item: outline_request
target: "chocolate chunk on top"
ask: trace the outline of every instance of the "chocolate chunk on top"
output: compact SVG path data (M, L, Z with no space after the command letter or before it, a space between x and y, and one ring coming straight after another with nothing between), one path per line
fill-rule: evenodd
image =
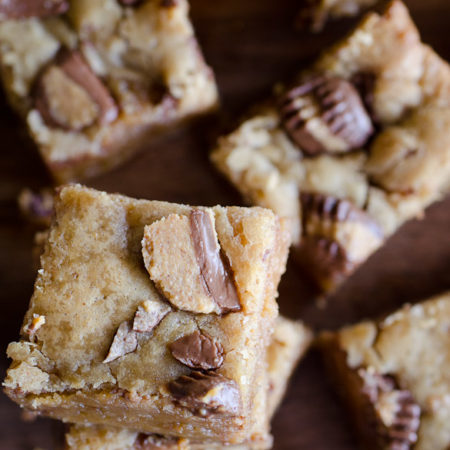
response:
M24 19L34 17L44 17L62 14L66 12L69 8L69 2L66 0L0 0L0 21L13 19Z
M209 370L219 368L223 362L223 347L219 342L208 336L197 331L196 331L191 334L184 336L171 343L169 347L174 358L189 367L195 369Z
M123 321L120 325L117 330L108 353L103 363L107 363L111 362L120 357L133 352L136 350L138 344L136 332L132 328L128 321Z
M283 94L279 101L279 109L283 126L290 137L306 154L311 155L327 152L333 153L346 152L363 146L373 132L373 125L358 92L352 84L346 80L341 78L327 75L314 75L300 83Z
M116 120L118 113L118 109L114 100L107 89L87 64L79 51L75 50L71 51L64 49L57 56L54 63L45 68L37 79L34 91L35 107L40 113L47 125L68 130L78 131L92 125L97 121L102 124L106 124Z
M194 209L190 215L190 220L191 234L197 259L204 284L206 290L220 308L222 313L241 310L241 306L234 280L233 274L226 256L221 252L214 228L214 224L210 215L205 211Z
M233 415L238 415L241 409L241 402L239 389L235 381L218 374L211 372L205 373L194 371L190 375L182 376L168 384L168 388L177 403L186 408L197 415L206 417L214 414Z

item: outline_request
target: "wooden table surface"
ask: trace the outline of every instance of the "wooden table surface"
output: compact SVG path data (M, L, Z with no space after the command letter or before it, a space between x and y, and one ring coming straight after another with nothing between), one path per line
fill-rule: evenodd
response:
M220 1L192 0L192 16L207 59L216 72L223 102L221 114L174 132L149 145L143 153L117 170L89 182L90 186L112 192L120 192L131 196L204 205L240 203L240 198L208 164L207 152L223 127L228 127L253 101L263 99L275 81L292 75L316 56L319 51L348 31L355 21L347 20L332 24L320 36L294 31L293 20L300 1L296 0L226 0ZM322 310L314 299L314 292L291 264L281 283L280 310L293 318L302 318L317 329L332 328L391 311L405 302L413 302L450 288L450 198L428 208L425 219L408 223L378 252L330 299L328 306ZM49 184L49 179L34 149L27 140L19 122L6 105L3 96L0 103L0 378L4 377L8 362L5 355L7 343L16 339L31 292L35 275L31 267L30 254L33 230L22 221L16 206L17 193L26 185L35 188ZM312 351L297 369L286 397L273 423L276 450L313 449L355 449L351 426L328 384L318 355ZM62 428L58 422L42 419L29 423L21 422L19 409L4 395L0 393L0 449L11 450L41 448L50 449L57 448ZM430 43L445 59L450 60L450 2L446 0L407 0L425 42Z

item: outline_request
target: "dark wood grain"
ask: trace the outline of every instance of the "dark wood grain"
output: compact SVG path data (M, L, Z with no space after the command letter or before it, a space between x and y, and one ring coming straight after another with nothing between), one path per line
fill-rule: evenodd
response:
M254 101L263 98L275 81L291 75L306 64L324 47L343 35L354 24L353 19L331 24L323 34L315 36L294 31L293 19L300 2L296 0L229 0L218 2L203 0L192 0L192 15L207 58L216 72L223 100L222 114L175 132L149 145L145 152L122 167L89 183L93 187L140 197L206 205L240 203L240 197L210 168L206 153L222 129L228 126ZM332 328L391 311L407 301L412 302L450 288L450 198L431 207L423 220L408 223L378 252L330 300L328 307L324 309L314 300L312 289L291 264L281 284L280 310L292 317L302 318L317 329ZM0 102L0 346L0 378L4 376L8 362L4 355L7 343L16 338L32 289L34 277L30 257L33 230L23 223L16 208L16 197L21 188L28 186L36 188L50 182L32 146L25 137L19 122L10 111L3 98ZM286 398L273 424L276 450L313 449L355 449L350 426L326 380L318 355L311 353L297 370ZM21 421L19 408L0 394L0 449L23 450L38 447L49 449L56 448L61 429L60 423L42 419L30 424ZM447 31L450 20L450 2L446 0L409 0L409 5L425 41L433 46L445 59L450 59L450 36Z

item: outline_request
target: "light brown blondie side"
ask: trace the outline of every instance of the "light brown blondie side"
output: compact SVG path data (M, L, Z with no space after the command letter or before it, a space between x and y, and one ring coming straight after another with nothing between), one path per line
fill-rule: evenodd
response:
M415 305L408 305L378 322L368 321L344 328L336 333L323 333L319 340L322 347L329 373L348 408L364 449L384 449L447 450L450 444L450 430L448 426L450 419L450 292Z
M206 208L132 199L74 185L63 187L56 197L55 212L29 308L25 318L20 341L9 345L8 354L13 360L4 384L7 394L22 406L35 412L75 423L96 423L127 427L149 432L200 440L233 443L245 441L258 418L253 415L255 398L265 407L265 352L270 341L277 312L276 296L278 281L285 268L290 236L284 225L271 211L258 208Z
M275 99L260 108L231 134L220 139L211 159L217 167L239 190L249 203L271 208L279 215L291 220L294 254L303 266L324 290L333 290L375 251L408 219L423 216L424 209L447 193L450 187L450 68L431 48L423 44L404 4L393 0L383 15L370 13L349 36L328 50L290 85L279 89Z
M206 444L192 442L185 439L169 438L153 435L148 435L130 430L103 426L89 425L72 425L66 436L67 449L88 450L131 450L144 448L151 443L157 448L161 447L168 450L252 450L270 448L272 443L261 441L260 436L268 436L268 431L255 430L251 440L247 443L230 446L210 443ZM311 332L302 324L279 316L276 322L273 338L268 350L267 366L268 378L268 397L267 410L260 412L269 419L263 421L264 426L270 420L281 401L286 389L288 381L298 361L306 351L311 341Z
M0 74L9 102L26 122L28 131L38 148L45 163L57 182L61 182L93 176L118 164L146 144L151 137L180 121L214 108L217 103L217 91L212 71L206 64L199 48L188 15L189 4L186 0L163 1L159 0L132 1L106 0L29 1L17 0L0 7ZM55 8L49 8L53 1Z

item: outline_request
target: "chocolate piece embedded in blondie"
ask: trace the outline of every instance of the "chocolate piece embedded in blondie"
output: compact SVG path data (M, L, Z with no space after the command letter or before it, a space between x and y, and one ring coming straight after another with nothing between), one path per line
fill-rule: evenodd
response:
M212 155L213 162L230 180L250 203L271 208L280 216L291 220L295 256L324 291L333 290L376 250L407 220L422 216L425 208L448 192L450 185L450 67L422 42L405 6L399 0L390 3L383 15L370 13L349 36L328 50L307 70L303 72L288 86L280 89L275 98L261 107L232 133L221 138Z
M347 327L336 333L323 333L319 339L330 374L348 407L363 443L363 449L385 449L390 448L447 450L450 444L450 431L448 425L450 418L450 383L448 367L450 363L450 292L416 305L408 305L379 322L369 321Z
M88 450L112 449L123 450L137 450L143 448L151 443L157 448L180 450L247 450L266 449L271 447L270 439L261 440L261 436L267 436L268 431L255 428L251 437L245 443L229 446L225 446L212 442L204 443L153 435L149 435L126 429L95 425L72 425L66 436L67 449ZM268 364L267 369L268 376L267 393L267 406L262 412L262 416L268 416L268 420L264 420L263 427L267 425L284 395L289 378L293 371L297 362L303 355L311 342L311 332L300 323L285 318L279 317L276 322L274 334L268 350L267 359Z
M17 0L13 2L0 2L0 73L8 99L26 122L29 133L36 144L45 163L58 183L88 177L113 167L146 144L151 137L180 121L212 109L217 105L217 90L211 69L207 66L199 49L188 15L188 2L184 0L169 3L158 0L147 0L133 3L110 0L91 1L87 0L51 0L41 1Z
M276 295L279 278L284 270L289 243L289 233L283 223L271 211L260 208L204 208L132 199L118 195L112 195L75 185L61 188L56 198L55 215L41 260L41 265L20 341L10 344L8 352L13 361L4 384L8 395L27 409L75 423L102 423L166 435L228 443L243 442L258 419L252 412L254 400L265 393L265 355L277 313ZM210 244L209 262L220 260L227 268L227 285L235 290L232 308L224 307L224 300L209 290L205 282L206 268L198 264L194 241L207 238L197 236L189 218L200 213L207 215ZM214 358L196 348L191 356L174 349L175 343L196 333L213 341L218 353ZM35 315L42 316L41 325L30 335L27 331ZM184 383L183 393L173 388ZM215 275L220 278L225 274L218 270Z

